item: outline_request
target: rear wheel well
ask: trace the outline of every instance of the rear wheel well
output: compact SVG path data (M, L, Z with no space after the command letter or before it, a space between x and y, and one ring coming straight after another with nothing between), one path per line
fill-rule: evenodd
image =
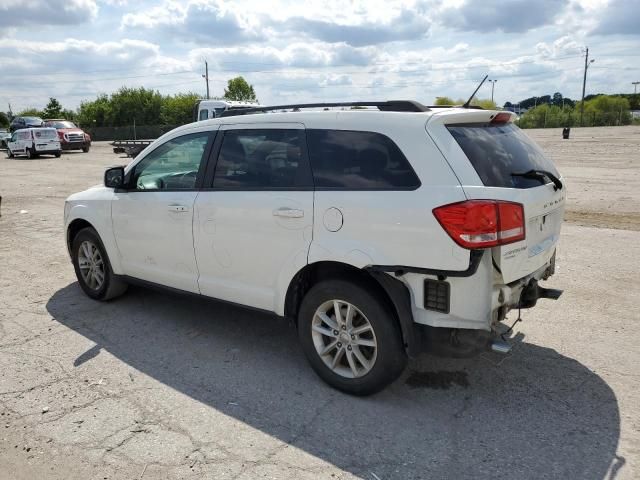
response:
M306 293L317 283L321 281L333 279L340 279L352 281L377 290L386 297L386 293L366 271L344 263L328 261L323 261L307 265L297 273L291 281L288 288L285 300L285 317L296 322L300 305Z
M317 283L324 280L337 279L346 280L360 285L375 293L393 315L397 325L401 332L406 350L411 351L413 340L411 328L413 321L410 309L403 308L403 301L410 302L409 294L406 290L406 298L401 298L403 294L402 290L398 291L398 285L394 285L395 288L389 289L388 282L382 282L367 271L344 263L328 261L324 261L307 265L294 276L287 291L285 301L284 316L297 326L299 309L303 298L310 289ZM399 283L401 289L406 287L398 280L391 278L387 281Z
M67 229L67 247L69 252L71 252L71 249L74 239L78 233L78 232L87 227L94 228L89 222L83 219L74 219L69 225Z

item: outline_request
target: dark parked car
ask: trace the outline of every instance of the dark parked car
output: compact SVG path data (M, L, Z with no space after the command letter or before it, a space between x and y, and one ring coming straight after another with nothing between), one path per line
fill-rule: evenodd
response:
M26 128L42 127L44 123L42 119L38 117L19 116L14 118L11 122L10 127L10 132Z
M85 132L70 121L62 119L46 119L43 126L57 129L59 140L63 150L72 150L76 149L84 152L88 152L91 146L91 137Z

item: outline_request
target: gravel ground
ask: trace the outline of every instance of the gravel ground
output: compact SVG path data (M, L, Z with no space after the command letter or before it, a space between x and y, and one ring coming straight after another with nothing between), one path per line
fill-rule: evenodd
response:
M88 154L67 153L60 159L0 160L0 370L0 479L154 479L357 478L374 480L426 478L636 479L640 477L640 336L638 332L640 285L639 127L574 129L571 140L561 140L560 130L528 131L554 158L569 183L568 221L563 230L558 272L547 285L566 290L559 302L542 301L517 324L513 354L503 357L488 353L472 360L445 360L426 355L412 361L406 374L386 391L369 398L352 398L325 387L306 364L292 328L282 320L210 301L133 288L122 299L107 303L92 302L79 291L64 245L62 227L63 199L69 194L100 182L105 166L126 162L100 143Z

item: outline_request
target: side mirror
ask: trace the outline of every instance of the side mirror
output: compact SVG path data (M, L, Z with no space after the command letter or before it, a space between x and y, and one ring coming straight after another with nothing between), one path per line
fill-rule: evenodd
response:
M104 180L104 186L111 188L124 188L125 174L124 167L119 166L117 167L111 167L105 171Z

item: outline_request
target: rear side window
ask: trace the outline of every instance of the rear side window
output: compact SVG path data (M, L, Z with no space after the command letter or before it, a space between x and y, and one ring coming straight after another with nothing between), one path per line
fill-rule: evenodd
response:
M209 119L208 118L208 110L206 109L201 109L199 115L199 119L200 121Z
M308 148L316 188L321 189L358 190L400 190L415 189L420 186L420 182L405 156L391 139L379 133L359 131L329 130L309 129L307 133Z
M485 186L511 188L530 188L540 186L542 180L513 176L513 173L522 173L532 170L545 170L559 177L558 173L553 163L528 136L513 124L488 125L484 124L471 124L469 125L450 125L446 127L464 152L478 174Z
M304 131L295 129L266 129L246 130L225 130L223 140L215 169L213 187L219 189L250 190L311 188L313 184L305 150Z

